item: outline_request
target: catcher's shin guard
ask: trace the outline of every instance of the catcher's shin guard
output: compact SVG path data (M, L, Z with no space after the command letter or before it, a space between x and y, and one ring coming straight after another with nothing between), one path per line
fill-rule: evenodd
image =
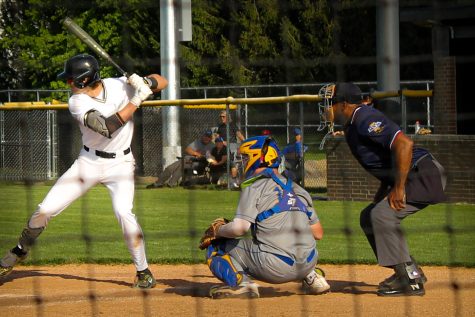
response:
M228 285L234 287L238 286L242 282L243 278L243 274L236 269L229 254L225 254L218 246L210 245L207 250L207 264L213 274L219 279Z

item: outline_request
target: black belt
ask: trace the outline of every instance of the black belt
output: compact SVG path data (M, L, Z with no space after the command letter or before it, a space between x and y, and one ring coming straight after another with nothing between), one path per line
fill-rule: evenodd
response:
M116 153L106 152L98 150L95 150L95 154L100 157L104 158L108 158L111 159L116 157ZM130 147L123 151L124 156L125 155L126 155L131 152L131 151ZM90 148L84 145L84 149L88 152L90 151Z

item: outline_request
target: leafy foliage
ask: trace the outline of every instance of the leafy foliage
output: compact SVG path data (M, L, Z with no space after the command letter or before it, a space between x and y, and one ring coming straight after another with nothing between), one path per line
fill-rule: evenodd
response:
M269 0L192 0L192 41L179 43L181 86L234 85L319 82L339 80L374 80L376 76L375 39L375 8L372 2L351 0L339 1L311 0L291 0L287 1ZM127 71L141 73L160 72L160 1L148 0L64 0L60 2L51 0L6 0L1 3L0 30L0 52L1 56L0 89L9 88L67 88L64 82L56 80L56 74L61 71L64 61L77 53L91 52L81 41L68 33L62 25L64 17L69 16L81 26ZM412 42L418 53L427 54L431 42L418 40L420 34L427 35L426 31L411 32L411 28L405 26L408 42L400 49L410 55ZM118 75L116 69L102 62L101 75L105 77ZM428 71L424 68L407 67L411 77L416 77L418 70Z

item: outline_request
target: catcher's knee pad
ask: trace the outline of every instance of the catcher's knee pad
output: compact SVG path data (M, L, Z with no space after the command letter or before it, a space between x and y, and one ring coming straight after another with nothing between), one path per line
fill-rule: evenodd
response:
M243 278L242 273L238 272L233 263L231 258L229 254L225 254L216 246L210 245L207 250L207 263L212 273L219 279L228 285L233 287L237 286L242 282Z

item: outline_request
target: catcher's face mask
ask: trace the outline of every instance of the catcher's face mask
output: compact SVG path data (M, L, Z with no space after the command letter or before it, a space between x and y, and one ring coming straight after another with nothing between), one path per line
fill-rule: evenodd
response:
M334 130L334 122L333 103L333 99L335 91L335 84L331 83L324 86L319 90L319 95L322 99L322 101L318 103L319 109L320 120L320 124L317 131L320 131L327 127L328 127L329 133L332 133Z

